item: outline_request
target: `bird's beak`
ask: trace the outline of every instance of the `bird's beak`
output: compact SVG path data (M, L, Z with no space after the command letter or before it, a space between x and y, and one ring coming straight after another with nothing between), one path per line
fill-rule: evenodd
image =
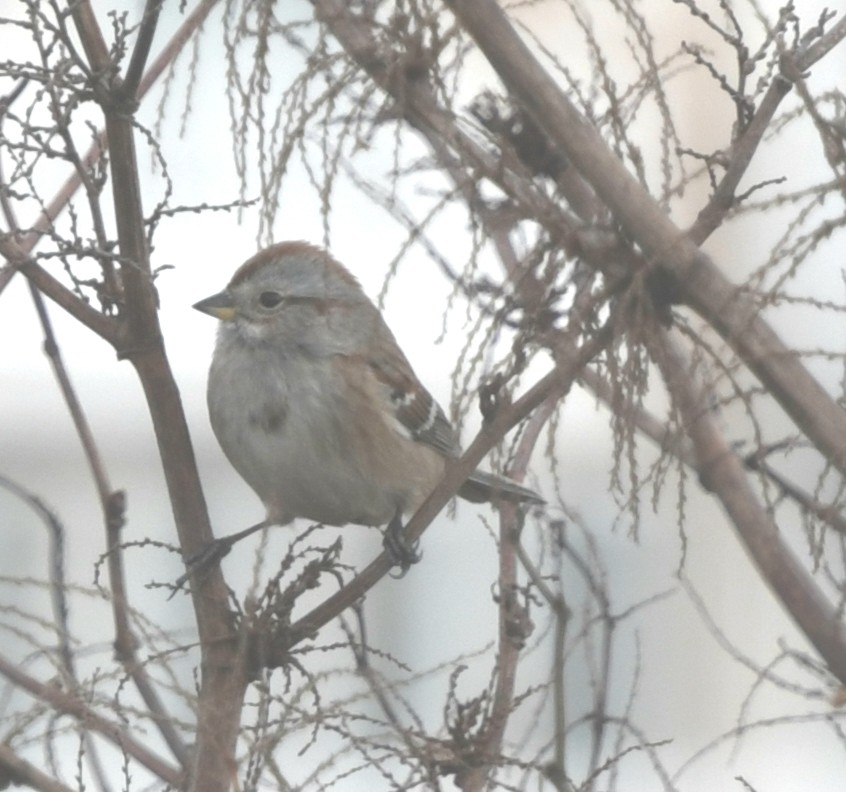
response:
M225 322L231 320L235 317L235 309L232 297L227 290L206 298L193 305L193 308Z

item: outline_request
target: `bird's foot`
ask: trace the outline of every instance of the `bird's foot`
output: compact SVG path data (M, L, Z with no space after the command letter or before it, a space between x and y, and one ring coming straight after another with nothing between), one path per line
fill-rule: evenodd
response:
M404 534L404 527L400 515L396 515L390 522L385 531L383 542L384 548L394 564L400 568L397 578L404 576L411 566L421 560L423 554L418 551L419 540L410 544Z
M268 526L268 521L262 521L243 530L230 535L214 539L206 543L197 551L184 559L186 569L185 573L178 578L174 585L174 589L171 597L184 586L191 577L205 570L213 564L217 563L228 554L233 546L242 539Z

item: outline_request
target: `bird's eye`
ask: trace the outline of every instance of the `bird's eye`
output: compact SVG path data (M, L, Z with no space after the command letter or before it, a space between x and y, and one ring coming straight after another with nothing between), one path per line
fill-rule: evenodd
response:
M259 297L259 304L264 308L271 309L276 307L283 302L283 296L277 292L273 291L263 291Z

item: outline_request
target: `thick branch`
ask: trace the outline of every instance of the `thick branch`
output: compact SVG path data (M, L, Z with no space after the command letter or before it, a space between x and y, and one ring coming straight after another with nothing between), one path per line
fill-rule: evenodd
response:
M132 118L134 102L123 96L118 86L98 96L105 115L110 158L111 182L121 259L121 279L125 294L126 337L121 352L132 361L139 376L150 411L181 547L188 556L195 553L211 539L211 528L181 401L164 349L159 323L145 230ZM228 789L236 770L234 757L244 695L247 685L246 667L229 607L228 592L218 565L214 565L191 588L202 651L202 677L197 716L197 738L191 777L192 788L210 792ZM99 53L99 32L84 3L80 4L78 28L90 57ZM104 63L92 62L92 68L103 72Z
M143 223L137 165L131 124L120 112L107 110L107 126L111 153L112 179L121 254L131 264L122 266L129 337L125 352L137 370L150 410L181 547L188 556L195 553L212 538L208 514L180 396L165 353L159 327ZM207 791L227 789L235 771L234 756L244 695L247 685L246 670L229 609L227 590L219 566L213 566L191 588L203 656L203 676L198 707L197 742L191 781L192 788Z
M596 129L588 123L528 50L495 0L445 0L488 58L511 93L521 101L534 120L562 150L611 209L624 228L653 261L670 268L687 302L703 316L727 341L817 447L842 473L846 474L846 414L807 371L796 353L787 347L758 314L757 305L740 294L706 255L672 223L665 213L604 143Z
M410 78L397 55L387 47L380 47L379 30L365 15L354 13L350 5L342 0L311 0L318 19L328 27L348 54L368 75L376 85L390 95L395 103L394 111L423 135L436 154L442 167L449 172L460 190L466 182L476 183L482 175L497 184L522 205L530 215L556 229L556 237L561 238L579 226L579 217L566 211L560 201L553 201L527 179L522 178L509 169L501 157L488 150L462 131L453 114L440 104L428 81ZM456 178L460 169L454 166L458 157L467 166L462 178ZM584 192L590 188L584 187L575 189L579 196L578 205L584 204ZM478 209L478 201L472 199L467 202L473 209ZM594 214L594 206L585 210Z
M39 792L75 792L71 788L59 782L16 754L10 746L0 741L0 789L5 789L8 785L26 786Z
M109 50L96 19L89 0L79 0L71 5L71 14L88 61L96 79L106 75L112 65Z
M759 502L750 484L742 462L732 449L712 418L702 391L692 381L689 364L678 347L664 331L656 329L650 340L650 350L662 372L664 379L683 420L685 429L693 444L697 461L697 468L704 483L719 499L732 521L740 538L764 579L841 683L846 685L846 638L838 614L819 589L812 578L780 539L777 528Z
M147 0L140 25L136 42L124 79L121 89L126 98L135 98L143 75L143 71L151 48L161 10L163 0Z

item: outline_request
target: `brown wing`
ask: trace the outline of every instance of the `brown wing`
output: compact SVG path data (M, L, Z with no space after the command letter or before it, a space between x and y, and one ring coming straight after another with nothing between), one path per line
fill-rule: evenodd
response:
M429 393L418 381L405 358L382 356L370 358L368 362L377 379L385 388L399 431L415 441L428 445L446 456L455 456L458 452L458 445L454 430L444 414L441 408Z

